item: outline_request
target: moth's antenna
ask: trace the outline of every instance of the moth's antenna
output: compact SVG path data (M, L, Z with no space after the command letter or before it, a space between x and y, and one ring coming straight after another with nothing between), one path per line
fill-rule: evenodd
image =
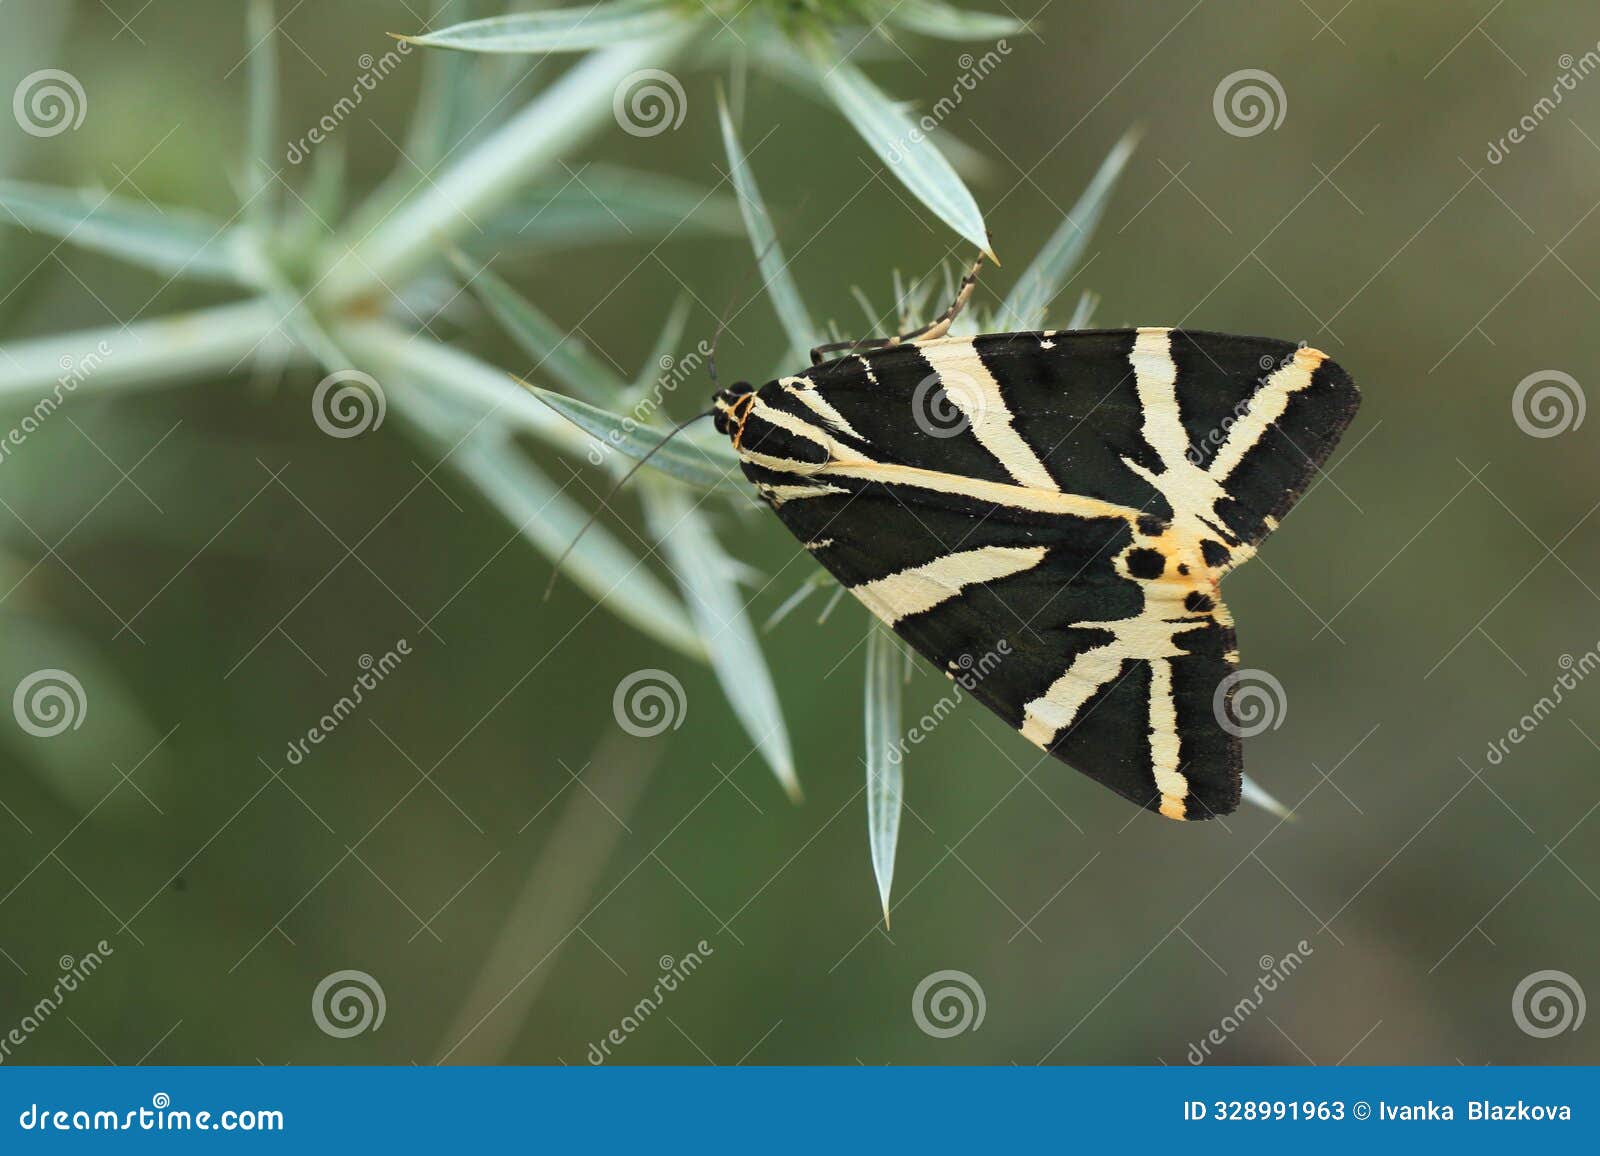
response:
M543 600L548 601L560 574L562 565L584 535L594 523L602 510L608 508L610 501L634 474L674 437L696 421L713 416L717 411L713 408L688 419L677 425L664 437L636 461L612 486L601 500L600 506L593 511L578 532L556 560L550 580L544 592Z
M727 327L729 316L732 312L735 301L746 294L752 276L760 271L760 264L776 244L778 239L774 229L774 234L758 254L754 263L746 272L730 297L722 315L718 319L707 360L708 373L714 387L720 388L716 368L716 350L722 335Z

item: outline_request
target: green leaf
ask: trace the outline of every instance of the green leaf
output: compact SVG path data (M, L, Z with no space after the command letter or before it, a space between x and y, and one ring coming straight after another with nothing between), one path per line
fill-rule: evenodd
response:
M1111 194L1137 143L1138 133L1131 131L1122 137L1102 162L1095 176L1056 231L1020 277L1003 303L998 314L1006 329L1031 330L1043 327L1046 309L1060 291L1080 259L1109 202Z
M1089 327L1096 309L1099 303L1099 296L1086 289L1080 296L1078 303L1066 326L1067 330L1081 330Z
M643 489L647 518L678 581L710 661L734 713L790 797L798 802L801 794L786 729L773 681L758 644L756 631L747 614L743 596L730 574L729 560L697 505L683 489L651 480Z
M691 441L681 434L666 442L667 432L653 428L634 418L621 416L573 398L524 383L527 391L594 438L589 458L604 461L605 447L609 446L629 457L639 459L659 445L660 449L651 456L648 465L667 475L705 490L719 490L743 494L737 457L723 439L705 442Z
M561 558L561 570L579 587L616 616L677 651L699 660L706 657L701 638L678 600L648 566L597 521L578 539L590 513L511 445L480 433L468 438L449 457L454 466L548 559ZM396 391L397 405L404 405L404 391Z
M949 40L991 40L1019 33L1025 29L1025 23L1010 16L963 10L937 0L900 0L886 18L887 23L930 37Z
M499 16L459 24L431 33L399 38L416 45L483 53L543 53L576 52L607 47L633 38L653 36L665 32L684 19L683 13L651 0L616 0L584 9L561 8Z
M271 0L250 0L247 19L249 95L248 139L249 149L245 179L246 214L263 231L269 226L272 211L276 145L278 140L276 124L278 100L277 77L276 28Z
M886 164L889 171L946 224L983 251L993 256L981 211L953 166L907 113L848 62L818 59L814 62L820 83L846 118Z
M873 619L866 642L865 731L866 794L870 855L887 926L890 916L890 897L903 801L902 732L901 712L902 689L897 648L887 630Z
M112 196L0 179L0 222L46 233L83 248L103 252L167 275L244 282L247 275L236 232L211 218L177 209L159 210Z
M1277 799L1252 780L1247 774L1242 777L1242 801L1259 807L1282 820L1293 821L1293 812Z
M604 242L653 240L670 235L734 235L740 231L740 218L733 201L688 182L648 172L595 164L575 170L561 180L544 182L519 195L511 206L484 223L483 234L462 239L467 248L504 256L519 249L546 251Z
M588 400L599 403L616 402L626 385L617 374L592 354L580 335L566 332L524 296L486 267L476 267L459 256L452 259L475 294L519 345L535 361L526 374L543 372Z
M719 116L724 144L729 163L729 178L734 187L752 248L757 256L766 291L795 351L802 354L822 342L821 333L807 311L776 238L775 231L733 125L725 100L719 95Z

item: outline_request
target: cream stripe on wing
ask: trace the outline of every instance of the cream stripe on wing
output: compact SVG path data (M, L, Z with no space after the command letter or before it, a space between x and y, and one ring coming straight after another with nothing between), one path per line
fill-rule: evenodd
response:
M1151 673L1149 715L1149 726L1153 773L1156 787L1161 796L1159 808L1161 814L1169 818L1182 819L1186 817L1185 801L1189 790L1187 778L1177 770L1180 753L1176 708L1172 682L1171 659L1159 658L1150 661Z
M909 568L884 578L849 588L874 614L891 626L900 619L926 611L960 594L964 588L1017 574L1037 566L1047 554L1046 547L1006 547L991 546L949 554L923 565Z
M973 434L1019 484L1049 491L1059 491L1059 487L1033 449L1012 426L1013 417L1006 404L997 381L987 368L970 342L936 344L918 348L937 374L947 396L968 419Z
M1326 359L1326 355L1314 349L1300 348L1290 363L1279 368L1249 400L1248 408L1242 417L1232 425L1227 437L1211 462L1209 472L1220 481L1225 480L1239 464L1243 458L1265 435L1269 426L1284 414L1292 394L1309 387L1316 369Z
M1153 448L1164 465L1170 470L1186 460L1187 436L1181 420L1176 394L1177 368L1171 353L1170 328L1140 328L1129 360L1136 374L1136 387L1144 419L1142 429L1144 440Z
M788 394L809 408L833 427L861 441L867 441L852 426L848 420L831 404L813 389L811 382L803 378L791 377L780 380L780 384Z

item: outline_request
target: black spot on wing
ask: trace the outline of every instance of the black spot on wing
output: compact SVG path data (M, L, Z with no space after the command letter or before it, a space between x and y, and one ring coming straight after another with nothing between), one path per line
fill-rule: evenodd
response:
M1126 565L1129 573L1137 578L1150 579L1160 578L1164 571L1167 558L1159 551L1151 548L1141 547L1127 552Z
M1129 357L1136 336L1132 330L1061 332L1047 338L1041 333L995 334L973 338L974 348L998 384L1017 432L1032 448L1063 491L1086 495L1142 510L1164 521L1173 515L1164 497L1125 465L1126 458L1157 474L1161 465L1140 434L1143 419Z

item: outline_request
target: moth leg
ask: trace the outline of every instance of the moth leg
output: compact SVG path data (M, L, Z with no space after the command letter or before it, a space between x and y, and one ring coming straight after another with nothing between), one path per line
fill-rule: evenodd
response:
M984 260L984 254L980 252L961 282L954 300L940 315L926 325L906 333L886 338L871 338L820 345L811 350L812 365L819 365L831 355L842 352L855 352L893 347L903 344L934 340L944 336L969 301L974 291Z

